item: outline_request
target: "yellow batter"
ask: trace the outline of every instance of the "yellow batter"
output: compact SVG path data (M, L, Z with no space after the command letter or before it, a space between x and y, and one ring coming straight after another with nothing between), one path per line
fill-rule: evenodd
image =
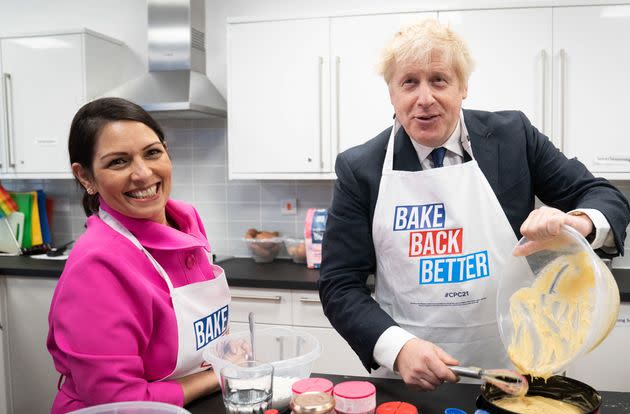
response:
M518 289L510 299L510 316L512 320L514 331L508 353L511 360L520 371L537 377L548 378L572 360L584 345L590 328L594 297L595 275L587 251L577 254L558 257L541 271L531 287ZM551 288L556 275L565 267L553 289Z
M525 397L508 397L493 401L493 404L503 409L522 414L581 414L584 412L576 406L562 401L540 396L527 396Z
M570 255L560 256L542 269L531 287L518 289L510 298L510 314L514 331L508 353L511 360L521 372L546 379L562 368L583 350L589 351L596 347L608 334L615 324L619 308L619 294L614 278L603 262L599 261L599 271L603 280L604 296L596 297L595 286L595 270L592 266L591 258L587 252ZM562 401L540 396L526 396L522 397L507 397L492 402L497 406L516 413L580 414L584 411L576 406ZM597 298L603 308L598 310L599 319L593 320L593 307ZM588 338L592 325L596 330L597 338Z

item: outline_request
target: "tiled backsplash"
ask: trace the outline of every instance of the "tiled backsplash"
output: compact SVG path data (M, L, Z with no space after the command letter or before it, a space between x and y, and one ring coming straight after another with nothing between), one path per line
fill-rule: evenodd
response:
M253 227L259 230L279 231L281 235L293 237L303 235L303 225L307 208L327 208L331 203L334 181L287 181L228 180L226 130L226 120L217 119L188 121L178 120L161 121L167 137L168 149L173 162L173 181L172 198L189 202L197 208L202 219L214 253L224 255L251 256L242 240L247 229ZM81 192L73 180L3 180L3 184L7 189L15 191L28 191L42 188L55 203L52 224L53 244L60 244L78 237L84 230L85 217L81 205ZM281 199L297 199L297 215L281 215ZM284 250L280 256L288 256Z
M173 162L173 182L172 197L193 204L202 218L211 246L216 254L245 257L250 255L242 240L247 229L253 227L259 230L278 231L286 237L303 236L303 225L307 208L328 208L332 199L334 181L317 181L295 180L273 181L243 180L229 181L227 163L226 120L218 119L189 121L177 120L161 121L167 137L168 148ZM52 224L53 244L62 244L79 236L84 230L85 217L80 203L81 193L73 180L3 180L3 184L7 189L15 191L29 191L42 188L55 202ZM297 199L297 215L281 215L281 199ZM612 182L630 199L630 181ZM288 257L284 249L280 256ZM630 240L625 244L630 248Z

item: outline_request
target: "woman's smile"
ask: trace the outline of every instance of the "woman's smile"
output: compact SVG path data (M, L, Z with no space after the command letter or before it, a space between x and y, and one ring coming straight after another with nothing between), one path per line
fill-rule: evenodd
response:
M143 189L136 190L125 192L124 194L133 199L141 201L151 201L159 197L158 193L160 186L160 182Z

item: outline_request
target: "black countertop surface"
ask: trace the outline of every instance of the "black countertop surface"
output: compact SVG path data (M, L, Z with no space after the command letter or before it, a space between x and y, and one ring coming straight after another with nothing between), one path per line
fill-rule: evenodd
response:
M317 290L318 270L309 269L303 264L296 264L287 259L278 259L271 263L257 263L248 258L232 258L216 263L225 269L229 285L235 287L250 287L280 289L292 289ZM12 275L42 277L59 277L65 264L64 260L47 260L33 259L27 256L0 256L0 275ZM617 282L622 302L630 302L630 269L620 269L614 268L612 272Z
M362 378L321 374L314 374L312 376L328 378L335 384L350 380L368 380L377 387L377 405L389 401L402 401L410 403L416 406L421 414L442 414L446 408L459 408L470 414L474 413L476 409L475 402L479 392L479 385L467 384L446 384L431 392L420 392L407 387L402 381L393 379ZM614 392L601 392L602 398L602 405L599 412L609 414L626 414L630 412L630 393ZM205 414L209 413L218 414L226 413L220 392L198 400L184 407L193 414Z

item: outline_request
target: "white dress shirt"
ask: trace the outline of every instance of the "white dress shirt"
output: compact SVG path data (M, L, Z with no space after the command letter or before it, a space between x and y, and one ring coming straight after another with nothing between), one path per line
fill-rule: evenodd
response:
M416 336L398 326L391 326L383 332L377 341L373 353L374 359L379 365L394 371L393 367L399 352L406 342ZM445 143L441 145L447 149L442 166L458 165L464 162L464 150L474 159L466 127L461 121L462 115L454 130ZM603 247L608 252L616 252L613 235L607 220L600 211L593 209L576 209L568 214L585 214L592 220L595 230L595 237L590 246L594 249ZM416 151L423 170L434 168L430 155L434 148L422 145L411 139L413 145Z

